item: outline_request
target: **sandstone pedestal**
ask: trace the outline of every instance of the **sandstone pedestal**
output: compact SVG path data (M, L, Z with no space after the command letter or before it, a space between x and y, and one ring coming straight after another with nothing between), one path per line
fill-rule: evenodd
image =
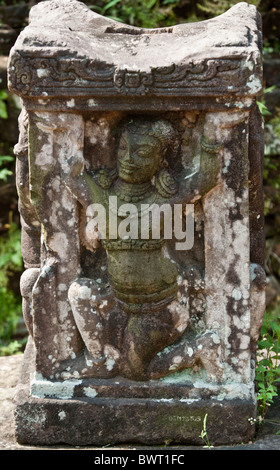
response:
M17 396L16 425L18 442L32 444L100 445L126 443L162 444L166 442L200 445L203 420L207 413L207 429L212 445L250 441L255 432L256 398L254 383L256 346L263 317L265 288L262 177L262 120L255 101L262 88L261 30L259 14L253 6L241 2L222 16L204 22L151 30L130 27L99 16L75 0L51 0L39 4L31 9L30 24L21 34L11 52L9 64L9 88L22 98L19 142L14 150L17 156L17 183L22 224L22 250L26 269L21 280L24 316L30 335ZM153 214L158 215L156 226L150 225Z

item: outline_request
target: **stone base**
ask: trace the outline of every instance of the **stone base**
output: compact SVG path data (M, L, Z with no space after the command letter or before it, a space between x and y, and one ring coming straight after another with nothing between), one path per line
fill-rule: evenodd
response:
M15 416L16 438L19 444L40 445L55 445L59 444L100 446L121 444L134 444L157 445L165 444L204 445L200 435L203 428L203 420L207 412L207 432L211 445L228 445L248 442L254 437L255 426L250 424L250 419L256 416L256 401L245 399L227 399L220 400L211 398L191 399L191 385L180 383L173 384L161 382L138 383L121 379L112 381L102 380L79 380L62 382L59 389L58 382L54 384L54 394L62 398L49 397L41 398L30 395L30 388L34 373L32 366L33 347L29 345L26 349L21 379L17 387ZM64 398L71 382L72 386L72 398ZM40 381L32 385L35 391L40 389ZM46 381L46 390L51 382ZM87 396L81 391L86 389Z

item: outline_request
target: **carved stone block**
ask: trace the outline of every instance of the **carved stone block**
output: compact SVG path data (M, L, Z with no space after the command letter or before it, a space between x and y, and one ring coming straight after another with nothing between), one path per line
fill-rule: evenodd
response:
M256 429L250 424L256 415L255 372L255 352L265 306L264 229L262 182L263 139L261 118L255 101L262 88L261 27L259 14L254 6L240 3L221 16L208 21L152 30L134 28L97 15L77 0L49 0L32 7L29 25L21 34L11 52L9 63L9 88L22 99L19 142L15 148L17 159L17 183L22 224L22 250L26 270L21 279L24 318L30 334L22 378L18 387L16 417L17 438L20 443L47 444L103 445L124 442L201 444L200 434L204 416L208 412L207 429L212 444L242 443L252 438Z

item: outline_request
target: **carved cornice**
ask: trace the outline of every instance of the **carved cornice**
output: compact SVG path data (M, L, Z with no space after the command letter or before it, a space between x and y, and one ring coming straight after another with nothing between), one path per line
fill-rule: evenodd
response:
M63 97L123 98L127 97L173 98L215 96L256 96L262 89L261 33L259 15L255 7L242 2L236 5L223 15L204 22L177 25L167 29L162 28L151 30L126 26L92 12L81 3L74 0L52 0L45 2L41 2L30 10L30 23L20 35L11 51L8 73L9 87L15 93L26 98L41 97L59 99Z
M43 56L37 57L30 53L16 52L11 56L9 71L9 85L11 90L20 95L26 96L85 96L89 94L93 96L140 95L169 96L199 95L203 94L211 89L213 94L233 94L237 93L252 94L247 90L249 77L257 74L261 64L257 63L253 70L245 67L242 56L234 57L222 57L215 59L207 58L199 62L192 61L185 65L179 65L173 64L168 67L159 67L151 68L150 72L144 72L140 70L130 70L126 68L122 69L113 65L107 65L100 67L94 60L83 58L53 57Z

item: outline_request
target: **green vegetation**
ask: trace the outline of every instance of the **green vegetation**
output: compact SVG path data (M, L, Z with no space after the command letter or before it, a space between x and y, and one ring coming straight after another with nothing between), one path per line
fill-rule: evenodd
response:
M8 95L5 90L0 90L0 118L5 119L7 119L8 116L7 111L6 100L8 97Z
M7 177L13 174L13 172L9 169L5 167L6 168L1 168L3 166L8 162L10 162L14 161L14 158L12 156L8 156L0 155L0 176L0 180L7 181Z
M238 3L240 3L240 0L202 0L202 3L198 3L198 8L202 11L211 15L212 16L216 16L222 14L228 10L230 8ZM254 5L257 7L259 7L261 3L261 0L247 0L247 3Z
M17 325L22 313L21 306L21 298L12 291L10 287L10 278L17 272L22 272L22 261L20 243L21 234L19 228L15 223L11 222L5 235L2 235L0 239L0 355L15 354L22 346L23 341L13 341L12 338L16 330Z
M103 2L104 6L100 7L96 5L91 5L90 8L100 14L130 25L146 28L155 28L161 26L173 26L176 22L176 17L173 10L180 2L179 0L134 0L136 1L128 0L110 0L112 1Z
M266 94L271 92L272 91L277 87L273 86L272 87L264 89L263 94L263 96L261 100L257 100L257 104L260 111L262 115L263 121L264 123L265 121L267 116L271 116L271 113L268 109L265 102L265 96Z
M203 0L199 1L189 0L104 0L93 4L87 2L90 8L100 14L130 25L146 28L152 28L170 26L184 22L192 22L201 20L219 15L225 12L234 5L241 2L238 0ZM247 2L258 7L261 3L261 0L247 0Z
M207 418L208 414L206 413L204 417L203 423L203 427L201 433L199 437L203 440L205 444L204 447L209 449L210 451L213 447L210 443L209 436L208 438L207 425Z
M277 395L277 383L280 382L280 365L279 361L280 357L279 353L280 341L280 328L279 324L280 314L279 310L279 314L273 318L266 311L258 345L256 368L256 377L258 408L259 420L262 421L269 406L272 404L273 400Z
M18 341L13 339L19 319L22 315L21 302L20 296L15 293L11 287L11 280L16 273L20 273L23 269L22 265L21 248L20 240L21 236L20 228L13 222L13 212L8 213L8 222L2 228L3 232L0 237L0 355L16 354L22 347L24 340ZM14 163L14 157L10 155L0 155L0 184L7 183L9 177L13 175L12 167ZM8 115L7 102L8 94L5 90L0 90L0 120L8 120Z

